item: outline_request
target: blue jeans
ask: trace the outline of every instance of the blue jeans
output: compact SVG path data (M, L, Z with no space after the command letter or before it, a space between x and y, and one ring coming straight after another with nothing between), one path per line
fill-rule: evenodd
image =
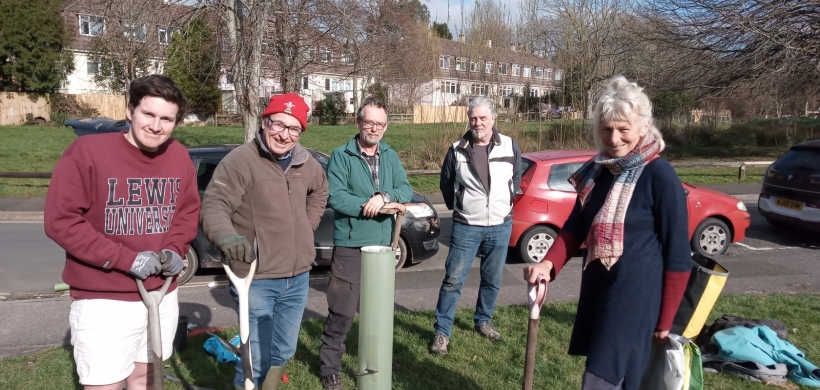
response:
M450 248L445 266L446 273L440 289L435 315L436 315L435 332L450 336L454 319L454 312L464 283L467 277L472 264L477 254L481 259L480 269L481 279L474 317L475 326L484 324L491 321L502 279L503 268L505 264L511 232L511 219L501 224L487 227L466 225L457 222L453 223Z
M260 388L271 366L283 366L295 353L302 319L308 295L309 285L309 271L289 278L253 280L249 290L249 311L250 345L255 385ZM244 378L242 364L236 363L235 370L234 386L244 388ZM229 291L238 303L237 291L232 284Z

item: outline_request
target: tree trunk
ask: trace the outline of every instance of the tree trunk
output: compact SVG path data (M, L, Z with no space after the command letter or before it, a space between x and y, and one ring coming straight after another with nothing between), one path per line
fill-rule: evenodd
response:
M221 0L220 6L223 18L225 22L232 53L234 58L231 64L231 72L234 77L234 86L238 109L243 122L244 130L244 139L246 143L252 141L259 128L259 105L261 65L261 46L266 24L267 7L260 5L250 7L243 13L242 1L237 0Z

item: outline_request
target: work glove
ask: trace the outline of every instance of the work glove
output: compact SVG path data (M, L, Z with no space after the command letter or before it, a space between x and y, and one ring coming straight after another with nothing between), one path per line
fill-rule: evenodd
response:
M183 260L180 255L173 251L169 249L163 249L159 255L162 266L161 270L164 276L171 276L175 275L179 273L183 270L184 266Z
M247 240L245 237L236 235L237 236L230 236L222 240L218 245L223 254L227 259L235 261L241 261L247 263L253 262L256 258L252 245Z
M145 251L138 253L130 269L130 273L141 280L145 280L151 275L159 273L162 269L162 265L157 254L151 251Z

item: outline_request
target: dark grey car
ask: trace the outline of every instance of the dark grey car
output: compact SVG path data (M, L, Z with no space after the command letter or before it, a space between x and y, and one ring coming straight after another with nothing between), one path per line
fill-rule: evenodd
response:
M396 262L397 270L407 264L417 263L434 255L439 250L438 239L440 233L439 220L433 205L422 195L414 192L410 203L406 203L407 213L403 219ZM184 259L186 267L178 277L178 283L182 285L190 280L199 268L221 268L222 253L207 238L199 225L197 235ZM201 198L217 165L237 144L207 147L193 147L188 150L197 173L197 185ZM320 266L329 266L333 247L333 210L328 206L314 235L314 243L316 250L316 258L314 264ZM73 127L78 136L93 134L128 130L130 126L127 122L104 118L67 120L66 125ZM308 148L310 152L326 170L329 156L322 152Z
M789 151L772 164L766 171L758 203L759 212L772 224L778 226L795 227L820 233L820 140L812 140L792 146Z

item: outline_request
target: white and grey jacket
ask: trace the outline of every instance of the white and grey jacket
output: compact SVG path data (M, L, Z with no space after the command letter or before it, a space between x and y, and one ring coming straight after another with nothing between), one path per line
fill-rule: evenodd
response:
M521 153L517 143L511 138L501 134L493 127L493 137L488 150L490 189L484 188L476 172L475 162L470 158L471 154L468 149L472 147L472 133L468 130L463 137L449 148L442 166L440 180L440 189L448 209L453 210L453 222L478 226L493 226L501 224L512 217L513 198L520 190L521 176Z

